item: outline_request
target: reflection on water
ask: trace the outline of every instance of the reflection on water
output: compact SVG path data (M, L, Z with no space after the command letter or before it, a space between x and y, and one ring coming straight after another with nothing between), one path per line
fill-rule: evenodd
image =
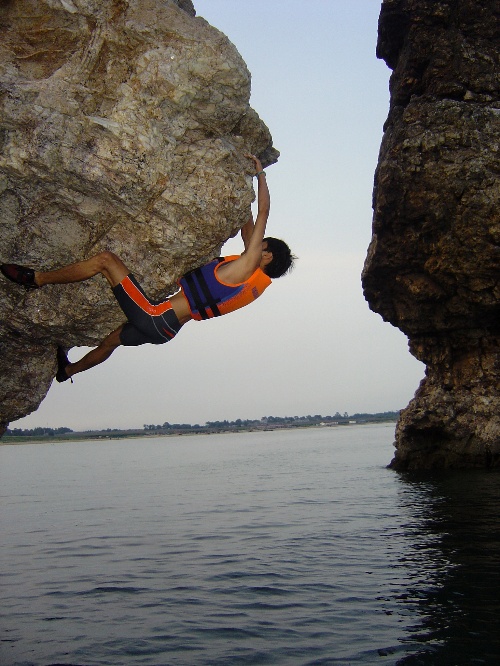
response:
M407 590L398 600L411 615L417 615L419 621L405 628L408 635L400 638L414 645L411 654L399 660L398 665L423 664L427 665L484 664L492 665L500 663L500 596L499 575L500 553L500 473L474 471L426 475L404 474L399 477L399 497L401 508L408 516L408 523L403 527L413 546L400 563L406 570Z

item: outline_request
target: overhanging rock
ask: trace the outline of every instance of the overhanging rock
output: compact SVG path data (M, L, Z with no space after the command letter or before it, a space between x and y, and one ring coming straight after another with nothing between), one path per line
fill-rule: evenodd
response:
M152 298L173 291L177 276L217 254L222 244L246 222L253 197L252 163L243 156L246 151L259 155L266 166L278 160L269 131L249 104L251 75L236 49L224 35L195 14L191 0L18 0L0 5L0 259L47 270L84 258L106 249L116 252L130 266ZM124 319L104 279L97 278L84 284L52 286L30 293L2 279L0 283L0 428L38 408L54 377L56 346L95 345Z

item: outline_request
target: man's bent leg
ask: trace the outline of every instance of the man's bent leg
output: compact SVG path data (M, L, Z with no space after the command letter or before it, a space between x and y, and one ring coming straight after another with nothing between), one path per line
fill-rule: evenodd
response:
M89 352L77 362L68 364L65 368L66 373L69 378L76 374L89 369L103 362L108 359L116 348L121 345L120 334L123 328L123 325L110 334L94 349Z
M53 271L41 272L35 272L35 283L39 286L50 284L64 284L82 281L86 280L100 273L106 278L112 287L118 285L130 272L118 256L111 252L105 251L89 259L69 265Z

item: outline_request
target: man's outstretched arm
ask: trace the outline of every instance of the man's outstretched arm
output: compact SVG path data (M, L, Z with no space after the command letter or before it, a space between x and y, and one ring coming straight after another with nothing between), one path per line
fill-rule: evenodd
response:
M245 248L245 251L248 251L253 237L255 244L259 245L259 251L264 236L270 209L270 196L265 175L260 160L256 157L252 155L246 155L254 161L258 182L258 212L255 224L252 215L242 228L241 233ZM257 234L254 238L254 233Z
M245 248L246 252L255 254L255 260L259 266L262 253L262 241L266 232L267 220L269 216L269 211L271 207L271 197L267 186L266 175L262 167L260 160L254 155L248 155L254 162L257 179L258 188L257 195L257 217L253 225L253 229L250 228L249 222L244 226L245 234L243 237L243 243L247 235L247 243L245 243Z
M231 284L237 284L248 279L261 264L262 256L262 243L264 236L270 208L270 197L265 175L260 160L252 155L245 155L254 161L258 183L258 210L255 222L250 218L242 228L241 233L245 247L245 252L237 259L224 265L219 269L218 274Z

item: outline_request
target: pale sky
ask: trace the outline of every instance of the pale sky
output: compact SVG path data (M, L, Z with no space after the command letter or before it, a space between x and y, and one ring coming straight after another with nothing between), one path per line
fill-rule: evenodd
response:
M197 13L228 36L237 47L252 74L252 106L268 126L281 156L278 163L267 169L272 204L267 234L285 238L299 259L293 273L276 281L256 303L228 316L204 322L189 322L175 339L167 345L119 348L107 362L62 384L54 383L38 411L14 423L10 427L65 426L75 430L136 427L167 422L200 423L218 420L252 419L270 415L286 416L399 410L408 404L424 374L424 366L409 355L406 336L370 311L362 295L360 276L371 235L373 177L389 102L388 83L391 70L375 56L380 0L317 0L313 3L300 0L194 0ZM231 240L223 249L224 255L242 252L240 238ZM88 350L75 348L68 355L75 361Z

